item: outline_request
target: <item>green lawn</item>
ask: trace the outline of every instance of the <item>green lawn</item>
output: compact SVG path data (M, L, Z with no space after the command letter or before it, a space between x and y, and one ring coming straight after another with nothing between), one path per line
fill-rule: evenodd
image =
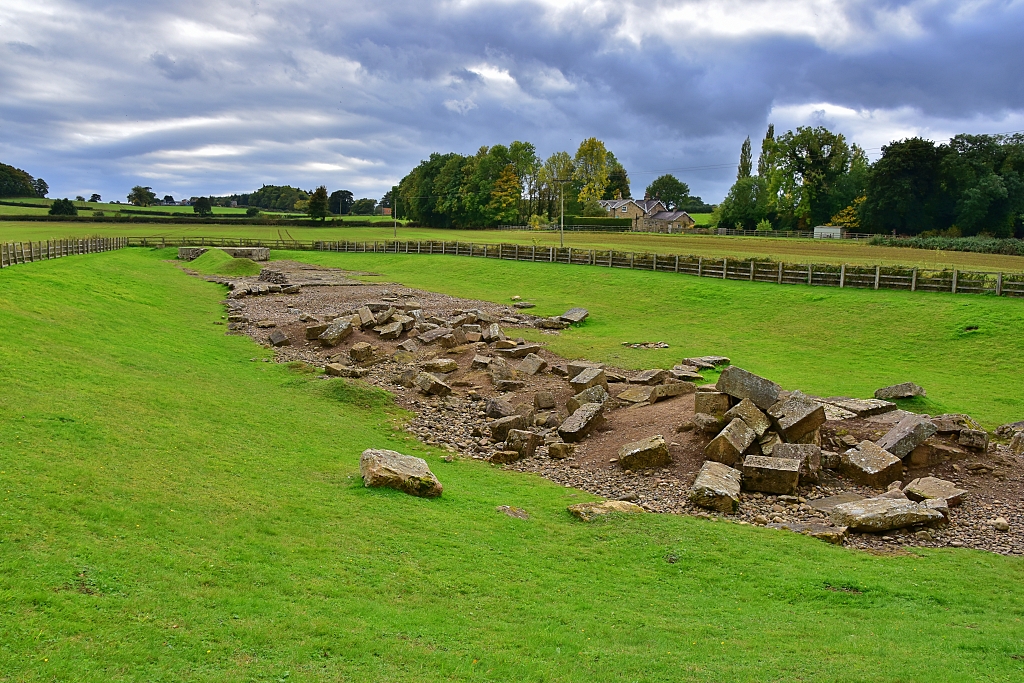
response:
M712 235L663 235L640 233L585 233L565 232L565 245L571 247L703 256L709 258L771 258L789 263L814 263L917 266L923 268L952 268L1012 272L1024 272L1024 257L1014 256L873 246L861 242L802 239L722 236ZM303 226L212 225L208 224L186 225L32 222L0 221L0 241L43 240L67 237L105 236L191 237L216 237L255 239L268 241L281 239L375 241L391 240L396 232L389 218L358 216L356 220L372 219L381 223L381 227ZM559 244L559 233L542 231L454 230L400 227L397 232L400 240L437 240L485 243L509 243L544 246Z
M138 207L126 203L88 202L72 201L79 210L79 215L88 216L95 211L103 211L107 216L119 213L144 215L149 211L175 214L194 215L194 207L177 205L169 206ZM47 215L52 199L32 198L6 198L2 201L16 202L20 204L32 204L32 207L0 204L0 214L11 215ZM249 207L227 207L213 206L212 211L214 216L245 216ZM266 216L285 218L305 218L306 214L300 212L273 210L262 210ZM390 222L392 218L381 216L358 216L352 215L343 217L352 220L375 222Z
M922 551L884 558L835 547L795 534L673 516L617 517L588 526L570 519L564 507L589 497L528 475L509 473L475 461L446 462L393 428L400 416L380 391L250 359L270 356L245 337L224 335L221 287L187 276L165 260L170 252L132 249L14 267L0 272L0 495L0 681L341 681L793 681L1018 681L1024 673L1024 611L1019 589L1024 573L1022 560L968 551ZM424 455L446 487L442 498L429 501L361 487L358 454L369 445ZM479 282L467 269L448 271L461 291L500 290L529 275L545 275L548 289L514 288L551 309L556 284L572 285L576 269L531 270L524 264L494 264L494 283ZM596 302L594 320L562 340L609 337L603 304ZM526 507L532 519L515 521L494 512L502 503ZM376 266L395 275L412 261L377 259ZM622 273L624 286L642 286L641 274ZM331 257L352 266L370 258ZM707 307L723 304L710 290ZM563 293L558 307L578 299Z

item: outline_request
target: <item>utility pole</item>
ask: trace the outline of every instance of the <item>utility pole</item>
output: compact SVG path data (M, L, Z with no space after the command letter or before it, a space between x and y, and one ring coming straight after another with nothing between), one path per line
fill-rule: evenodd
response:
M570 179L555 179L560 185L560 248L564 248L564 184Z
M397 192L397 188L392 188L392 208L394 223L394 238L397 242L397 205L398 201Z

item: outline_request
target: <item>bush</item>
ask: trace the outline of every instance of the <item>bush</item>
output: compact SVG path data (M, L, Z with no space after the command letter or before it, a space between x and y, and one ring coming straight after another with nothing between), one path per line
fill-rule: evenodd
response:
M79 212L71 200L65 198L54 200L49 210L49 215L59 215L76 216Z
M260 214L260 207L249 207L246 211L246 215L249 217L258 217Z
M888 236L875 236L870 241L871 245L954 251L1024 256L1024 240L1009 238L964 237L922 237L900 238Z

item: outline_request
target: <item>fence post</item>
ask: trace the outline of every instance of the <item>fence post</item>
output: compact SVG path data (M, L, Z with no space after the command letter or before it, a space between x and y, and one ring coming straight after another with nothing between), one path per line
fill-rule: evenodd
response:
M588 265L596 265L596 250L592 249L590 252L589 262Z
M958 275L958 270L954 269L953 273L952 288L952 293L955 294L957 293Z
M784 267L783 262L779 262L778 273L778 284L782 284L783 280Z
M918 271L917 267L914 267L912 271L912 276L911 291L914 292L916 291L916 287Z
M998 274L997 272L996 287L996 295L1001 297L1002 293L1002 283L1003 275L1000 271Z
M635 258L635 252L631 252L630 255L630 268L632 269L634 268Z
M519 259L519 246L517 243L514 248L514 258L517 262Z
M656 271L657 267L657 255L656 252L653 256L653 264L652 271Z
M754 259L751 259L750 266L750 274L749 279L752 283L753 282L755 278L755 263Z
M569 247L568 255L568 259L567 263L570 265L572 264L573 248Z
M610 268L613 267L614 263L614 250L610 248L609 253L609 260L608 265Z
M548 247L549 255L549 262L553 263L554 261L554 248L552 247Z
M809 264L808 267L808 284L809 286L813 284L813 264Z
M846 264L842 264L841 267L839 287L844 289L845 282L845 278Z
M874 289L877 290L879 289L880 279L880 266L876 266L875 278L874 283Z
M723 273L722 278L723 280L727 279L727 258L723 258Z
M679 272L679 256L677 255L676 254L675 259L674 272L677 273Z
M702 276L702 257L698 257L698 271L697 276L700 277Z

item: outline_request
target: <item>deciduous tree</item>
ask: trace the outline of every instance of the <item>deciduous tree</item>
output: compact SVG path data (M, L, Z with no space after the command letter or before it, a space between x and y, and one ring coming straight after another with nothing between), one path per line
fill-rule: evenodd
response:
M310 195L306 212L313 220L320 219L322 222L329 213L328 204L329 200L326 187L322 185L314 190Z
M656 178L645 190L646 196L663 202L669 210L676 210L687 203L690 191L688 185L669 173Z
M127 196L127 200L132 204L138 206L150 206L156 201L156 196L151 187L145 186L134 186L131 191Z
M193 212L201 216L207 216L212 215L212 203L208 197L198 197L193 203Z
M328 207L331 212L335 214L342 215L346 214L350 211L354 198L352 192L347 190L337 190L332 192L329 198Z

